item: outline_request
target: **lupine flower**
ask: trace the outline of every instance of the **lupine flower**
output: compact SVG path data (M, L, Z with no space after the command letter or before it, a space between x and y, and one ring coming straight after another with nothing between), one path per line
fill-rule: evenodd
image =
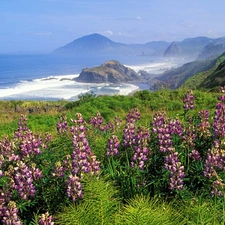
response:
M199 161L201 158L199 152L196 150L192 150L190 154L189 153L190 158L196 161Z
M148 159L148 155L150 154L150 149L148 149L147 142L150 136L149 131L146 129L142 127L141 126L138 130L136 135L135 136L135 144L133 148L134 148L134 154L132 159L133 161L131 165L134 166L136 162L138 167L138 168L142 170L144 169L145 163Z
M183 188L183 177L185 176L184 171L184 166L182 166L178 158L178 152L175 152L170 154L165 157L165 169L166 169L170 171L170 189L172 190L176 189L178 190L182 190Z
M14 172L13 179L14 183L13 184L13 188L18 191L19 197L20 195L23 199L27 199L30 197L28 196L34 197L35 191L35 187L33 183L33 176L32 172L26 165L26 164L21 161L20 160L15 168L14 166Z
M78 176L74 175L70 174L72 175L69 175L67 182L67 196L72 198L72 201L74 201L78 198L82 198L82 185L80 181L80 178Z
M6 206L4 204L0 204L0 217L2 217L2 223L8 225L22 225L22 223L19 217L18 216L18 210L16 206L16 203L14 201L10 201Z
M60 122L57 123L57 130L59 134L66 133L68 129L68 125L67 118L65 114L63 114L60 118Z
M169 128L171 135L175 134L181 137L183 133L183 130L180 122L177 118L176 120L170 120L169 124Z
M65 169L61 164L61 162L56 162L55 164L55 168L52 174L54 176L58 177L62 177L66 174L64 174Z
M50 216L48 212L44 213L46 214L41 214L39 217L39 225L54 225L53 218L53 217L51 214Z
M123 131L124 132L123 134L124 146L133 146L131 145L135 144L135 124L132 122L127 122Z
M107 151L106 156L113 155L111 156L119 154L118 149L120 145L118 137L116 135L112 135L112 137L108 139L107 147Z
M17 130L14 135L15 138L20 138L25 133L29 130L27 126L27 119L26 115L21 115L21 117L19 119L18 126Z
M210 127L209 118L209 114L208 110L203 110L201 111L200 111L198 116L200 120L200 123L198 125L197 130L200 136L208 137L212 134L210 134L210 129L209 131Z
M23 156L30 157L30 155L41 154L42 140L40 136L38 135L34 135L32 132L28 131L30 132L26 132L26 134L22 137L22 141L20 147L21 152Z
M89 123L93 125L95 127L101 127L99 126L103 123L103 119L100 113L101 112L97 112L95 117L91 117L89 121Z
M183 106L185 111L192 110L194 109L194 96L192 90L189 90L185 95L183 100L184 106Z
M219 180L213 181L213 183L211 193L212 197L213 196L223 197L224 193L223 195L223 191L225 184L223 184L221 179L217 179Z
M130 110L126 117L126 119L128 123L133 122L137 121L135 120L140 120L141 116L139 110L137 108L133 108L135 109Z
M68 178L67 183L67 194L69 198L70 196L74 202L77 198L82 198L82 189L80 181L83 175L83 173L98 174L100 169L100 164L101 163L96 160L96 156L91 152L88 141L86 138L85 130L86 132L85 122L81 114L79 113L76 114L77 118L76 120L71 120L75 125L70 128L70 130L73 136L72 138L73 144L74 149L71 155L71 173Z

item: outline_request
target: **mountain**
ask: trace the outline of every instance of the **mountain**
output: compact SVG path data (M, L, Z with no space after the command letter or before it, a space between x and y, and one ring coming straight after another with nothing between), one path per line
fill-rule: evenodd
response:
M225 38L223 37L224 38L219 38L214 40L213 43L211 43L205 46L201 53L199 55L197 59L200 60L209 58L216 57L220 55L224 52L225 52Z
M88 35L77 39L53 51L53 54L90 54L101 55L106 54L110 55L114 54L119 55L129 55L150 56L162 56L163 53L170 43L163 41L157 41L149 42L145 44L126 44L115 42L104 36L96 33L94 34Z
M182 49L175 43L177 42L172 42L168 47L164 53L164 55L162 56L167 57L172 57L176 56L177 57L181 55L182 53Z
M112 41L108 38L96 33L90 35L79 38L64 46L57 49L53 51L53 53L60 54L70 54L77 53L82 54L84 53L95 52L97 53L101 51L105 51L107 49L115 48L120 47L124 47L127 45L118 43Z
M168 47L164 53L164 56L167 57L190 57L193 59L197 57L206 45L210 44L214 40L206 37L196 37L194 38L187 38L180 42L174 42Z
M193 61L188 63L187 63L180 67L171 69L167 71L166 71L161 75L156 78L152 81L152 89L156 89L164 87L171 89L175 89L180 87L187 79L193 76L198 73L209 70L210 69L215 65L217 61L214 58L210 60Z
M134 81L140 80L140 76L133 70L129 68L124 66L117 61L113 60L111 60L104 63L100 66L91 68L87 68L83 69L79 76L75 80L78 82L84 82L103 83L107 82L112 83L116 83Z

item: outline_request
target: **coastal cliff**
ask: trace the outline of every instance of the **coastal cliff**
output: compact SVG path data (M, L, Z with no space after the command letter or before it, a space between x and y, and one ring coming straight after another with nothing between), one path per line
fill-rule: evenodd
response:
M124 66L117 61L113 60L111 60L104 63L100 66L91 68L84 68L78 77L74 79L78 82L85 82L102 83L106 82L113 83L119 83L133 81L140 80L140 76L133 70L125 66Z

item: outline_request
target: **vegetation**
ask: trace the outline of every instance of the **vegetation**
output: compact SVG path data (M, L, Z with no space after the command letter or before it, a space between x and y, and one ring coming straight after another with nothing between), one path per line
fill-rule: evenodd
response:
M205 92L197 90L191 91L181 89L176 91L163 90L154 92L144 91L137 92L132 96L96 96L92 93L82 94L77 102L1 102L0 157L0 224L54 224L95 224L225 224L224 209L225 178L224 141L225 137L224 128L225 98L223 94L214 92Z
M216 58L216 62L214 66L205 71L198 73L191 77L186 80L181 86L183 88L189 88L193 89L204 88L214 88L220 86L224 86L223 82L221 78L219 80L219 77L223 77L224 73L224 69L220 68L220 65L224 65L223 64L225 60L225 53L223 53L223 54ZM220 70L218 72L218 68L219 66ZM216 79L216 83L215 81Z

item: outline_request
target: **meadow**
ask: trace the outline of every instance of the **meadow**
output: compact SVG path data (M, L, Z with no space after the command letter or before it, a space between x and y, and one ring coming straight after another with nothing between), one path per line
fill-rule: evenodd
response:
M224 88L215 92L181 89L172 91L162 90L153 92L145 91L139 91L131 96L96 96L92 93L80 95L79 100L72 102L61 101L55 102L27 101L0 101L0 122L0 224L50 225L55 224L65 225L120 224L136 225L163 224L225 224L224 192L225 166L225 101Z

